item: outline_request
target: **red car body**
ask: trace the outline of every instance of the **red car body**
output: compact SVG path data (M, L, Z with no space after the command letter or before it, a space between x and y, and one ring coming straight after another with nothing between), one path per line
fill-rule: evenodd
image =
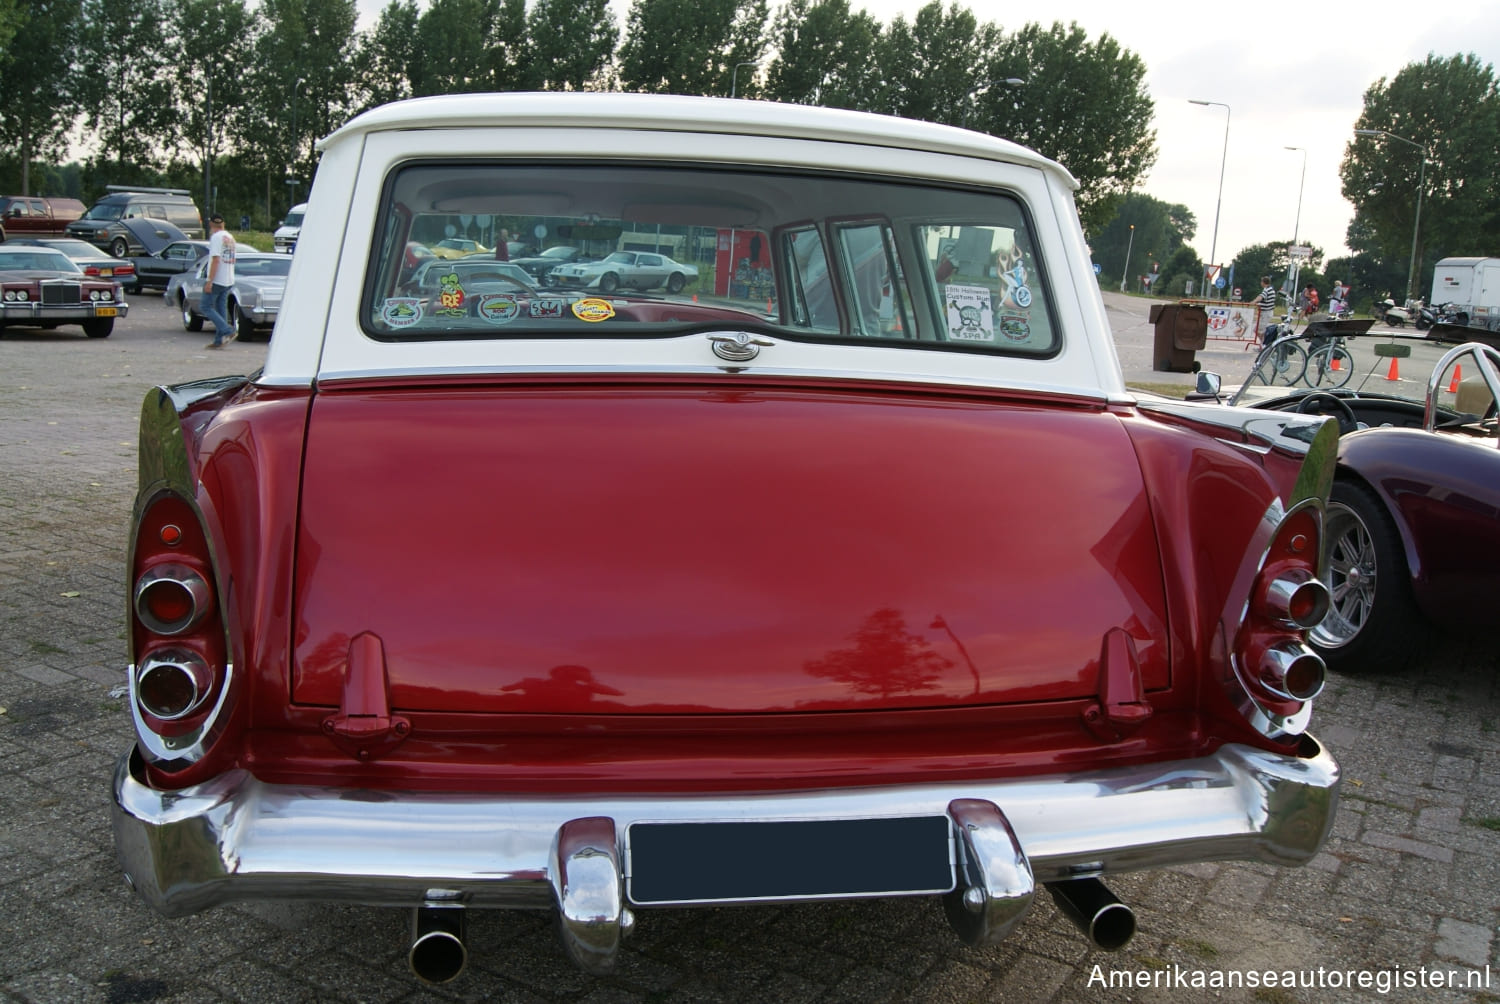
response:
M463 907L540 906L558 910L567 949L584 968L607 972L641 908L893 895L945 895L951 924L970 943L992 943L1022 919L1040 883L1106 948L1128 941L1135 921L1097 880L1114 871L1230 856L1297 865L1322 845L1337 801L1338 766L1305 729L1323 667L1301 642L1326 600L1316 574L1335 427L1322 419L1139 401L1124 393L1101 319L1045 283L1040 246L1055 243L1054 275L1084 264L1080 232L1044 224L966 225L969 277L915 292L928 240L904 244L898 291L856 271L885 265L880 243L805 226L807 207L867 197L864 184L818 174L805 194L780 171L718 180L733 198L634 166L607 175L635 215L684 190L696 201L653 211L676 221L728 204L738 225L763 192L790 220L764 228L781 277L772 318L764 304L640 294L605 299L536 291L494 297L477 313L455 287L450 314L402 294L402 255L424 218L466 203L491 167L394 164L377 235L350 286L313 280L308 263L337 256L338 171L356 185L358 145L332 140L265 372L151 392L142 413L141 482L132 547L132 699L138 742L115 773L116 844L135 888L159 911L178 915L239 898L311 897L415 909L412 969L435 981L461 970ZM723 147L722 131L804 143L808 130L863 143L975 141L895 120L733 106L704 102L590 96L518 98L504 114L455 98L447 114L584 123L604 109L617 124L701 131L706 150ZM1056 212L1061 170L1007 144L987 148L1039 211ZM556 209L574 168L507 176L493 207L516 191ZM981 237L1031 270L1008 286L971 256ZM984 214L1000 203L939 186L931 198ZM349 127L360 134L433 108L397 106ZM808 241L827 239L843 258L809 268ZM354 311L304 338L287 328L339 310ZM874 334L900 340L932 331L934 349L887 348ZM980 315L1004 300L1010 326L990 328ZM861 292L911 299L856 308ZM591 240L608 230L577 207Z

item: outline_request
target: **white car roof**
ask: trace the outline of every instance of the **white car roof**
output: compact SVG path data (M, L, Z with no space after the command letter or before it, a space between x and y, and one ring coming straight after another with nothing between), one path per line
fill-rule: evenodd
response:
M424 97L392 103L360 114L317 144L320 151L374 131L482 127L539 127L623 130L649 129L843 142L900 149L916 148L1039 167L1057 176L1070 191L1078 188L1077 180L1059 164L1013 142L946 125L856 111L758 101L685 96L616 93L514 92L501 94L470 94Z

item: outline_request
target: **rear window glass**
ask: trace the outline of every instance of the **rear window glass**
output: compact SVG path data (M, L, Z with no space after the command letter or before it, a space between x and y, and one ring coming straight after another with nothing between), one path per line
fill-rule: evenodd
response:
M365 332L378 339L651 337L708 329L755 330L793 338L1034 355L1049 355L1059 348L1045 272L1021 201L1003 192L813 173L752 172L681 166L464 164L407 166L394 173L386 187L361 313Z

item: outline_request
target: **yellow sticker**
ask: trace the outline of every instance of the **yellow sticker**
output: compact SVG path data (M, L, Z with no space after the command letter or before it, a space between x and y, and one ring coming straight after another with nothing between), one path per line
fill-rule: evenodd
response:
M598 298L585 298L572 304L571 309L575 317L586 322L594 323L606 320L615 316L614 308L608 301Z

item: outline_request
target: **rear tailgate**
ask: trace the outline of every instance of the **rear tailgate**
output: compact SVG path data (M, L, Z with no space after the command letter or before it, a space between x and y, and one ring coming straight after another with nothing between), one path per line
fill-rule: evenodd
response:
M562 713L726 713L929 708L1077 698L1096 693L1101 640L1120 626L1135 640L1147 689L1168 686L1166 618L1157 542L1132 445L1115 417L1102 411L879 392L850 393L767 387L732 392L660 385L337 390L318 395L311 412L298 536L293 697L299 704L339 704L349 640L370 631L383 641L393 710Z

